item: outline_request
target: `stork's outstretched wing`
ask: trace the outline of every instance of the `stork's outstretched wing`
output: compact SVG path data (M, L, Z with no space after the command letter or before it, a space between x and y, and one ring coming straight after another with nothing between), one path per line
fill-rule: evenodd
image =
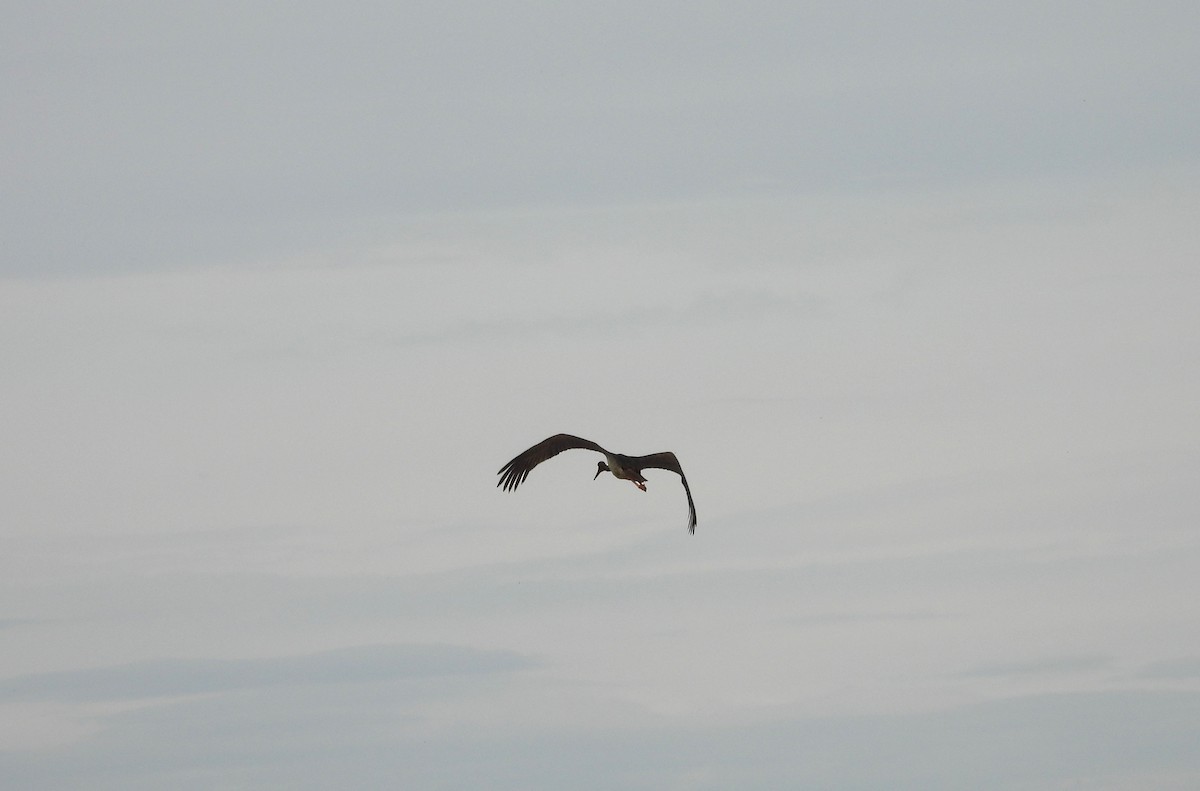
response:
M497 485L507 491L515 490L528 476L531 470L539 464L568 449L584 449L593 450L608 455L607 451L593 441L567 434L558 434L544 440L523 452L502 467L498 473L501 477Z
M694 534L697 522L696 512L689 485L678 460L674 453L669 451L638 457L637 461L642 468L657 468L675 472L679 475L687 496L689 511L689 532Z

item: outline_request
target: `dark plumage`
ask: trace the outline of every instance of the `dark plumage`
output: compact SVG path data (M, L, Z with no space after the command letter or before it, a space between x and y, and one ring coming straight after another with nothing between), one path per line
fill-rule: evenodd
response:
M535 445L517 456L501 468L497 475L501 476L497 486L507 491L515 490L528 476L531 470L539 464L568 449L584 449L596 451L604 455L605 460L598 462L595 479L603 472L608 471L618 478L630 481L644 492L646 480L641 473L642 469L656 468L675 472L680 476L687 498L689 510L688 532L694 533L697 522L696 513L689 486L678 460L673 452L663 452L642 456L629 456L609 452L595 442L568 434L557 434Z

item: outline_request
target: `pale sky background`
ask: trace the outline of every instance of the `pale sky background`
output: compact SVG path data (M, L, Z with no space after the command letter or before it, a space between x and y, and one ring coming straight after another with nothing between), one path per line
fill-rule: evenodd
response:
M1200 3L827 3L237 3L5 3L0 26L0 787L18 789L828 789L1194 790L1200 782ZM515 494L496 490L496 471L518 451L563 430L626 453L676 451L693 487L700 523L692 537L677 476L652 470L647 494L609 477L591 481L597 456L576 450L538 468Z

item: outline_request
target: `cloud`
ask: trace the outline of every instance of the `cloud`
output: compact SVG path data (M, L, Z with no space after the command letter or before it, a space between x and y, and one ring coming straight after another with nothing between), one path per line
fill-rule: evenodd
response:
M856 4L820 10L757 2L736 13L689 13L682 3L593 10L542 2L512 13L476 3L466 15L424 3L341 16L304 2L286 12L193 10L184 21L134 2L127 8L76 8L67 18L36 7L21 11L3 42L14 61L5 143L24 154L6 164L0 216L12 269L85 268L97 260L154 265L164 258L235 258L254 248L303 249L390 214L534 204L578 204L735 191L763 182L800 190L905 180L968 180L1047 172L1093 172L1141 163L1194 162L1195 103L1178 100L1194 87L1189 38L1195 11L1086 13L1075 7L935 10L916 2L865 16Z
M461 788L513 789L535 787L659 789L707 788L776 789L804 787L841 790L1057 789L1075 783L1084 787L1158 787L1145 778L1200 778L1200 694L1125 692L1018 697L895 716L813 717L798 711L772 720L737 724L631 717L622 726L484 726L397 715L396 688L387 684L346 689L260 690L127 712L109 719L105 732L72 748L0 757L0 774L27 789L81 786L97 789L275 787L298 789L387 786Z
M1200 657L1188 657L1178 659L1155 662L1145 667L1138 675L1142 678L1168 680L1200 679Z
M531 666L531 661L513 652L485 651L450 645L371 645L307 654L258 659L218 660L190 659L165 659L103 667L16 676L0 682L0 701L33 700L77 702L142 699L282 687L376 683L396 680L511 672Z
M1111 661L1107 656L1070 656L1069 657L1051 658L1033 661L976 665L962 672L963 677L995 677L1068 674L1101 670L1109 666Z

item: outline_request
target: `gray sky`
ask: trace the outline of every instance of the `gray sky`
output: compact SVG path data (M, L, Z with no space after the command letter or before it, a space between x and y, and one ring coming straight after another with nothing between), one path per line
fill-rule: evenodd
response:
M45 3L6 8L0 31L0 338L0 785L30 789L418 788L873 789L1194 789L1200 781L1200 412L1200 148L1200 10L1194 3L904 4L206 4L185 11L147 3ZM514 495L495 490L495 470L524 447L564 430L631 454L674 449L693 484L700 527L688 537L684 495L673 474L651 472L647 494L609 478L591 481L596 457L577 450L539 468Z

